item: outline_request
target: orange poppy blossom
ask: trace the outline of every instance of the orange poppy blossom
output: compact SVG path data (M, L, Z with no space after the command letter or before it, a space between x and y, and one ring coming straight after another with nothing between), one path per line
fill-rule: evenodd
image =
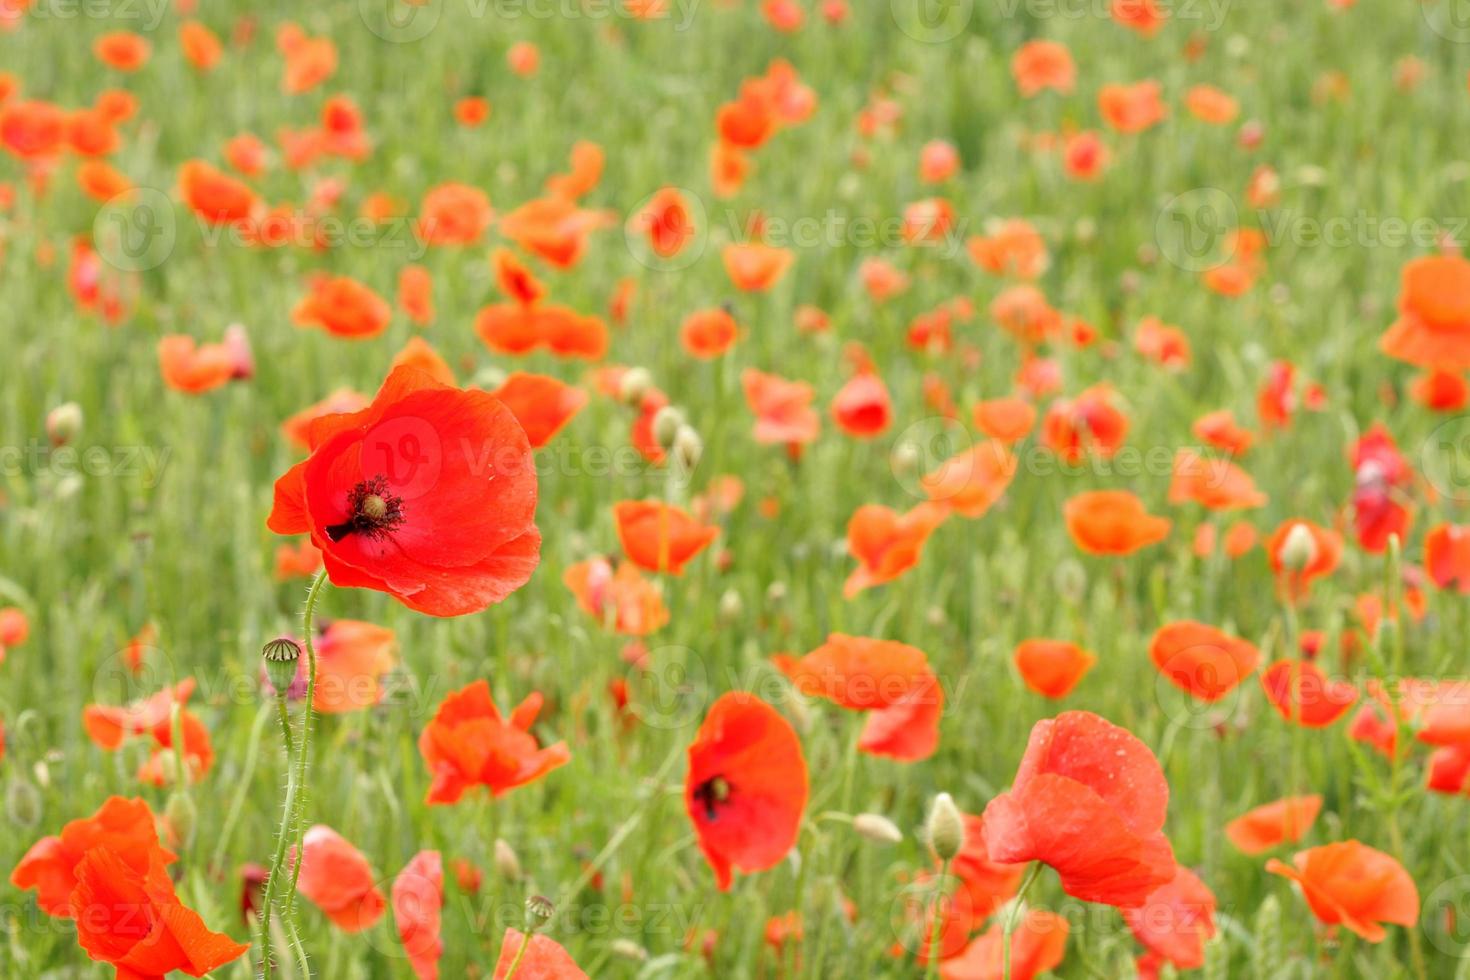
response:
M1182 970L1198 969L1205 964L1205 945L1217 932L1215 919L1216 897L1206 884L1189 869L1179 866L1172 880L1156 889L1140 908L1123 910L1122 914L1134 935L1152 954Z
M423 266L415 264L409 264L400 269L398 280L397 303L400 310L417 326L428 326L435 320L435 309L433 301L433 281L429 270Z
M874 304L880 304L903 293L909 288L911 281L909 276L887 260L876 258L867 258L860 263L858 273L864 287Z
M720 891L728 891L733 883L732 868L748 874L768 869L780 862L796 843L809 792L807 764L795 730L773 707L751 694L731 691L714 701L689 748L684 797L686 810L697 834L699 846L711 868Z
M334 584L385 591L413 609L437 616L464 615L500 601L527 581L539 560L540 534L534 522L538 482L526 435L509 410L486 392L448 387L411 367L394 369L368 407L356 413L323 415L309 424L311 455L277 480L269 528L282 536L309 533Z
M861 369L847 381L834 397L831 406L831 414L839 429L852 437L871 440L886 431L891 421L892 409L888 389L874 369L869 366Z
M741 374L741 383L748 406L756 418L754 437L756 442L764 444L785 444L794 457L801 446L815 440L820 430L820 417L810 404L815 398L815 390L807 382L794 381L747 367Z
M1470 261L1458 255L1435 255L1416 258L1405 264L1401 274L1401 286L1398 304L1399 316L1380 339L1379 348L1389 356L1422 367L1461 371L1470 368Z
M1115 405L1116 395L1110 386L1103 384L1087 389L1072 399L1056 399L1048 409L1042 422L1041 443L1056 453L1063 462L1074 465L1091 454L1105 459L1115 454L1125 439L1129 426L1128 417Z
M1236 99L1216 87L1204 84L1192 86L1186 94L1186 107L1195 118L1212 125L1226 125L1234 121L1239 113L1239 105Z
M146 64L151 53L151 44L140 35L127 31L115 31L103 35L94 40L93 51L97 58L107 66L119 71L129 73L139 70Z
M1028 349L1053 338L1063 327L1062 315L1047 301L1045 294L1028 282L1008 287L996 296L989 306L990 316L999 326Z
M1013 980L1031 980L1056 968L1063 962L1070 924L1066 918L1043 909L1029 908L1021 915L1010 938L1009 977ZM982 934L972 940L956 955L941 961L939 972L940 980L998 980L1006 975L1004 923L995 922Z
M961 163L959 152L953 144L944 140L931 140L921 148L919 162L919 177L922 182L932 184L942 183L950 179L958 170Z
M355 413L367 407L371 401L367 396L348 388L338 388L331 392L327 397L287 418L281 425L281 432L288 442L299 449L311 450L310 427L316 419L329 415Z
M1224 830L1227 839L1239 851L1248 855L1260 854L1286 843L1295 843L1301 840L1311 828L1320 812L1323 800L1320 795L1313 794L1303 796L1289 797L1256 807L1227 823Z
M309 828L303 836L298 883L298 892L318 907L337 928L349 933L356 933L372 927L386 910L386 902L366 857L336 831L325 825L318 824ZM298 855L292 847L291 865L295 864Z
M608 212L579 208L573 199L556 194L527 201L501 218L500 233L520 248L538 257L558 269L574 268L584 255L591 233L615 224L615 217Z
M566 950L548 936L533 932L529 938L514 928L507 928L504 935L492 980L509 980L514 965L514 980L588 980L588 975L579 968ZM527 946L526 952L521 954L522 944Z
M168 387L187 394L202 394L235 380L247 380L254 376L254 363L248 338L242 325L230 325L222 342L199 345L192 336L184 335L168 335L160 339L157 349L161 376Z
M79 188L90 197L101 202L108 202L117 199L129 200L135 187L128 177L110 165L100 160L87 160L78 165L76 172L76 178Z
M30 634L29 620L23 610L13 606L0 607L0 663L4 662L5 655L8 650L25 644Z
M185 203L199 218L213 225L238 225L256 216L262 205L253 190L246 184L201 160L189 160L180 167L178 177L178 189Z
M669 613L663 602L662 593L657 583L646 579L632 562L620 563L615 572L609 559L598 556L568 566L563 576L563 582L574 595L580 608L617 633L633 636L645 636L667 625Z
M385 331L391 319L392 311L388 302L366 285L348 276L317 276L310 282L308 294L299 301L290 314L297 327L317 327L334 336L356 340L370 338Z
M1246 640L1233 637L1212 626L1191 620L1182 620L1163 625L1153 636L1149 649L1151 660L1161 675L1193 697L1209 703L1218 701L1254 672L1259 662L1260 651Z
M920 486L932 501L942 504L963 517L974 519L982 516L1003 496L1018 470L1018 459L998 440L984 440L946 460L920 480Z
M1279 586L1284 594L1295 599L1305 596L1314 580L1332 572L1340 562L1342 551L1342 538L1338 533L1306 520L1289 519L1278 526L1265 543L1271 569L1276 574ZM1289 535L1296 527L1303 528L1311 543L1306 550L1306 562L1300 568L1287 568L1283 551Z
M824 698L848 710L869 712L858 740L858 749L864 753L909 762L921 761L933 754L938 745L940 720L944 704L944 693L922 650L901 642L832 633L824 644L800 658L779 654L772 660L803 696Z
M1126 555L1164 540L1172 527L1171 520L1148 514L1141 500L1132 492L1120 490L1085 491L1070 498L1064 506L1064 519L1068 532L1077 546L1085 552L1097 555Z
M1012 56L1010 67L1012 75L1022 96L1026 98L1031 98L1048 89L1064 94L1070 93L1075 84L1076 68L1069 49L1059 41L1033 40L1022 45Z
M1073 711L1040 721L1034 726L1011 789L993 798L984 811L984 841L992 859L1010 864L1038 860L1058 871L1064 891L1077 899L1125 908L1143 905L1156 888L1173 880L1176 870L1172 849L1162 831L1170 792L1159 763L1147 746L1130 732L1090 712Z
M987 235L970 237L966 243L968 253L977 266L996 276L1013 276L1024 279L1036 279L1046 271L1050 261L1044 239L1030 223L1022 219L1009 219L986 224Z
M277 581L284 581L296 578L310 578L320 570L322 565L321 553L309 539L303 539L294 544L285 544L277 546L274 555L274 574Z
M1104 120L1112 129L1125 134L1134 134L1142 132L1163 121L1168 115L1168 110L1161 100L1161 86L1156 80L1147 80L1132 84L1107 84L1102 86L1098 95L1098 106Z
M1159 31L1169 16L1170 7L1160 7L1156 0L1112 0L1110 11L1113 20L1145 37L1151 37Z
M628 558L637 566L651 572L666 572L675 576L681 576L685 565L708 546L720 534L717 527L701 524L680 508L663 502L627 500L614 504L613 513L618 538Z
M748 292L760 292L769 290L781 280L795 259L794 253L787 249L772 246L759 242L729 244L722 250L722 258L728 277L737 289Z
M978 402L973 409L972 419L976 427L984 434L1006 445L1011 445L1024 439L1034 427L1037 416L1036 407L1026 400L1015 395Z
M1208 510L1217 512L1260 507L1268 501L1266 495L1257 489L1254 481L1244 470L1225 459L1207 459L1194 450L1182 447L1175 455L1168 499L1171 504L1194 502Z
M581 411L588 401L588 394L580 388L566 384L555 377L516 371L510 374L491 394L511 411L525 432L531 448L536 449L544 446Z
M596 359L605 355L609 342L607 325L596 316L584 315L564 306L542 302L546 288L512 253L502 248L493 253L492 260L500 290L512 298L510 303L486 305L476 315L475 328L482 341L494 352L521 355L543 347L557 356Z
M1051 699L1060 699L1066 697L1097 661L1096 656L1072 642L1042 638L1032 638L1023 641L1015 648L1012 659L1026 687L1036 693Z
M1308 728L1321 728L1329 726L1341 718L1358 700L1358 692L1352 683L1328 677L1315 663L1291 660L1279 660L1262 672L1260 681L1267 698L1284 720Z
M193 67L202 72L209 72L215 68L223 55L223 46L218 36L205 25L196 20L187 20L180 24L178 35L183 54Z
M338 64L338 54L334 42L328 37L309 37L299 26L287 23L277 31L277 47L286 62L281 86L283 92L293 95L303 94L321 85L335 74Z
M1071 179L1079 181L1093 181L1099 178L1108 166L1112 155L1098 132L1086 130L1070 135L1062 146L1062 159L1065 172Z
M1388 935L1384 923L1413 927L1417 925L1420 907L1418 892L1411 877L1395 858L1355 840L1349 840L1300 851L1294 855L1290 866L1276 859L1267 861L1266 870L1290 879L1297 884L1314 915L1325 924L1342 926L1370 943L1382 942Z
M716 358L728 352L740 335L740 327L729 310L722 306L693 312L683 321L680 331L681 346L693 357L706 360Z
M488 195L478 188L470 185L450 182L438 185L430 189L423 199L415 229L420 240L430 246L471 246L479 243L495 217Z
M419 980L439 980L438 962L443 952L443 942L440 935L443 900L443 859L439 851L425 850L417 853L399 873L391 885L390 898L396 930L410 965Z
M1425 569L1431 580L1440 589L1454 589L1462 595L1470 594L1470 526L1442 523L1429 530L1424 539L1424 559Z
M532 693L511 712L509 719L503 719L493 699L488 682L482 679L446 696L418 739L419 750L431 772L432 782L425 801L429 805L457 804L467 790L484 785L495 798L534 781L570 761L570 752L563 741L541 749L530 731L544 702L540 693Z
M72 918L71 896L76 887L78 866L87 853L95 848L104 848L134 868L145 871L154 852L165 866L177 860L176 855L161 846L157 830L157 818L144 800L110 796L91 817L72 820L56 835L44 837L30 847L10 875L11 884L22 890L35 890L37 905L48 915L64 918Z
M846 581L843 593L845 598L852 598L862 591L897 579L917 564L927 538L947 519L948 507L925 502L902 514L882 505L864 505L855 511L847 526L847 549L859 563Z
M379 703L385 693L382 680L397 664L398 643L393 630L365 621L340 619L318 624L319 633L314 644L318 663L318 675L312 706L317 713L338 714L371 708ZM289 692L292 697L303 697L307 686L307 660L303 658L298 661L298 670Z
M1211 446L1233 455L1242 455L1250 449L1254 441L1254 435L1249 431L1239 426L1231 412L1223 409L1201 416L1193 425L1191 431L1195 436Z
M631 218L628 225L629 231L640 232L645 236L654 255L662 259L670 259L679 254L698 232L689 205L679 188L665 186L655 193L640 211Z

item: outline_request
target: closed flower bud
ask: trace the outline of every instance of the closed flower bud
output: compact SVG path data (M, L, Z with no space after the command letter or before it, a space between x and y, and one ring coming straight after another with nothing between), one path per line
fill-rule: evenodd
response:
M632 962L642 963L648 960L649 954L645 948L637 943L627 939L616 939L610 944L609 949L613 956Z
M682 411L674 406L664 406L655 413L652 424L652 432L659 446L667 450L672 446L680 428L685 425L685 417Z
M783 605L788 595L788 586L782 581L778 580L770 582L766 590L765 597L767 605L776 608Z
M1311 564L1317 556L1317 546L1309 528L1301 523L1295 523L1289 530L1283 541L1280 555L1281 567L1292 572L1300 572Z
M672 442L672 454L680 470L686 473L693 470L698 463L703 453L703 444L702 439L694 428L686 424L678 427Z
M958 854L964 845L965 833L963 819L950 794L942 792L936 796L932 805L927 824L926 831L930 846L936 855L943 861L950 861Z
M515 882L521 878L522 874L521 866L516 853L509 843L502 839L497 838L494 844L494 864L499 875L507 881Z
M262 650L267 677L277 696L285 697L298 672L298 664L302 651L298 643L293 639L286 637L280 637L267 642Z
M494 391L504 385L508 376L504 369L496 366L486 366L475 373L471 379L469 386L487 391Z
M853 829L861 836L876 843L885 844L897 844L903 840L902 832L895 823L884 815L871 813L862 813L853 817Z
M53 408L46 417L45 426L48 438L54 447L59 447L70 443L79 433L83 424L83 411L76 402L67 402Z
M725 591L720 598L718 610L721 622L727 624L733 622L739 618L743 610L743 601L739 592L732 588Z
M19 828L30 829L38 825L42 815L42 799L39 790L27 780L21 778L11 779L7 788L6 799L7 814L11 823Z
M917 466L920 461L920 449L911 442L902 442L895 446L891 453L890 460L891 468L895 474L900 475L912 472Z
M647 369L640 367L633 367L623 373L619 386L619 398L626 404L638 407L653 384L652 376Z
M198 808L189 795L181 792L174 792L170 797L165 808L165 818L179 840L187 842L191 839L198 822Z

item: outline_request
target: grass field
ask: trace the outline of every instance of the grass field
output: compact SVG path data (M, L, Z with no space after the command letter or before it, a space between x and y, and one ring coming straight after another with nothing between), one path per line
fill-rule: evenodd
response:
M925 824L940 792L975 816L1011 785L1036 722L1087 711L1132 732L1163 767L1172 855L1214 893L1211 926L1185 925L1211 977L1470 977L1467 793L1427 789L1433 753L1452 766L1470 743L1424 731L1470 710L1451 684L1431 711L1403 710L1387 752L1349 734L1380 689L1397 705L1405 680L1465 676L1470 552L1443 578L1431 566L1429 531L1470 521L1470 422L1457 388L1470 361L1470 279L1461 275L1441 299L1459 355L1411 364L1382 351L1412 259L1460 253L1470 235L1470 30L1461 0L1160 1L1156 33L1123 26L1102 0L850 1L667 0L664 17L638 17L630 0L222 3L36 0L0 21L0 599L29 625L0 618L5 821L0 868L114 796L143 798L160 818L178 901L249 949L208 974L243 979L260 968L259 916L242 914L243 868L272 865L289 765L260 649L276 636L302 637L303 600L315 573L279 575L276 549L305 539L268 530L275 481L308 455L281 423L342 387L371 398L411 339L427 341L460 386L496 390L513 370L553 377L584 393L585 405L535 454L540 563L504 600L448 619L414 610L380 589L323 584L315 617L391 629L394 663L353 710L314 716L300 826L328 825L360 851L384 900L415 853L443 855L440 976L491 977L532 895L556 906L541 930L591 977L919 977L928 905L973 883L937 871ZM719 890L685 799L686 750L720 694L752 691L794 727L810 780L791 852ZM906 761L858 750L868 718L792 682L790 663L837 633L899 641L921 651L943 697L935 750ZM419 739L447 695L484 678L503 712L539 691L538 745L566 742L566 763L494 799L481 788L437 806ZM623 562L615 503L666 500L719 531L680 573L629 570L668 612L658 629L630 636L610 604L592 616L563 579L593 556ZM1377 943L1322 918L1267 861L1350 839L1384 853L1410 876L1418 904ZM490 256L501 248L527 267L553 302L604 322L608 343L591 358L489 348L474 328L482 307L512 302ZM1044 867L1023 900L1068 922L1058 977L1129 977L1146 950L1116 907L1075 897ZM41 910L34 891L6 884L0 904L0 977L111 976L78 942L79 924ZM290 912L313 977L414 977L393 907L359 932L340 928L307 893ZM958 451L991 444L972 409L1014 395L1038 413L1012 445L1014 478L969 517L924 479ZM1193 619L1250 642L1260 655L1214 702L1189 695L1149 658L1156 630ZM1091 490L1128 490L1171 525L1163 539L1126 554L1088 554L1064 522L1066 502ZM850 594L849 520L866 504L935 521L919 556L884 583ZM778 119L737 188L711 180L720 109L783 60L800 78L755 108ZM571 164L579 140L598 144L606 162L551 230L586 245L564 268L504 224ZM1354 705L1318 728L1276 710L1259 676L1274 661L1300 662L1304 636L1322 672L1352 688ZM746 390L751 368L810 385L821 430L797 453L759 435ZM318 275L351 277L389 304L365 338L300 326L292 317ZM206 768L182 759L183 708L117 716L128 737L109 749L83 721L88 706L124 706L186 679L213 754ZM1228 513L1170 494L1180 449L1237 464L1264 496ZM1271 564L1272 532L1300 519L1337 532L1341 560L1297 596ZM1296 842L1242 854L1224 828L1254 806L1317 793L1322 811ZM1038 695L1012 657L1020 642L1041 636L1079 644L1096 662L1063 698ZM1401 541L1364 541L1361 523L1384 473L1353 459L1354 445L1380 423L1406 470L1389 494ZM74 118L110 89L137 100L100 154L47 135L46 103ZM858 363L857 343L892 400L879 432L855 437L828 410ZM479 188L496 214L461 245L426 242L436 226L475 220L463 199L422 227L425 194L448 182ZM1112 445L1084 420L1076 458L1059 454L1051 420L1093 387L1128 427ZM629 433L659 407L618 368L638 368L683 416L670 462L652 463ZM793 260L769 289L738 289L722 260L728 245L763 238ZM1066 45L1076 79L1024 97L1012 57L1038 38ZM189 160L205 161L251 192L249 220L230 225L180 175ZM673 257L656 255L637 215L668 187L677 188L693 230ZM1104 86L1155 79L1167 115L1135 132L1098 102ZM725 306L741 330L727 351L702 359L680 337L688 315ZM1002 252L999 275L972 255L1004 219L1023 219L1045 245ZM241 324L254 364L212 347L161 370L160 340L177 334L215 345ZM400 306L399 275L410 264L432 277L433 322L416 324ZM1255 440L1233 455L1197 434L1196 419L1225 408ZM1199 548L1199 528L1226 529L1247 520L1258 539L1239 555ZM1011 920L1014 880L991 916L955 917L956 947ZM1065 165L1078 132L1096 133L1109 159L1086 180ZM915 241L904 210L933 198L953 208L931 241ZM1177 325L1186 355L1139 351L1140 321ZM182 24L204 25L222 46L207 70L186 57ZM146 62L133 68L96 42L120 30L147 42ZM1238 102L1210 122L1189 108L1194 86L1212 85ZM86 193L77 171L101 159L132 189ZM957 151L954 173L926 182L919 163L931 140ZM244 132L263 143L260 172L243 175L225 145ZM243 228L274 207L286 241L262 248ZM278 917L276 977L302 977L303 965ZM881 843L855 831L854 814L885 815L903 838ZM1035 333L1000 326L995 305L1020 296ZM944 309L942 338L914 344L914 318ZM323 107L344 95L356 116L323 137ZM875 296L876 258L905 278L891 297ZM455 113L465 97L488 99L489 118L468 126ZM940 976L1002 976L955 956ZM781 820L764 812L747 832L779 838ZM1372 878L1353 899L1372 904L1391 886ZM540 54L534 73L515 71L526 42ZM461 858L484 873L476 889L455 872ZM1446 395L1415 395L1432 368ZM156 786L137 772L158 748ZM305 700L289 703L299 746Z

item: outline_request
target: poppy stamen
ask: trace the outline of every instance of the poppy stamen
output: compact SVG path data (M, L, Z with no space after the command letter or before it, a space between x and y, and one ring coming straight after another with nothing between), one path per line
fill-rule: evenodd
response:
M332 541L339 541L353 533L360 533L374 539L387 536L401 524L405 518L402 498L389 492L387 478L379 475L358 483L348 495L347 510L351 516L341 523L330 525L324 530Z
M696 787L694 797L704 807L706 818L711 821L716 820L718 816L716 805L727 803L731 795L732 788L729 782L722 776L715 776Z

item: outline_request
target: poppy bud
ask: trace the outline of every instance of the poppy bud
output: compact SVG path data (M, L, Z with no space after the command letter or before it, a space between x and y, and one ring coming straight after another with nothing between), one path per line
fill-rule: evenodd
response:
M181 841L190 841L197 823L198 809L189 794L174 792L167 802L164 815L173 831Z
M679 431L685 424L685 417L681 410L673 406L664 406L655 413L652 425L652 432L659 446L667 450L672 446Z
M900 475L912 472L919 462L920 452L917 446L910 442L902 442L894 447L890 457L890 464L894 473Z
M7 816L12 824L25 829L33 828L39 824L42 814L42 801L40 793L32 783L25 779L15 778L7 786L6 801Z
M652 387L653 381L651 374L647 369L640 367L633 367L623 373L619 386L619 398L626 404L633 406L640 405L648 391Z
M721 623L731 623L738 619L743 611L743 601L738 591L732 588L725 591L720 598L718 610Z
M505 383L508 377L507 373L501 368L494 366L487 366L476 372L470 382L470 386L492 392L502 387Z
M678 426L673 439L672 452L675 460L681 470L686 473L693 470L701 458L703 450L703 442L697 431L688 424Z
M279 697L285 697L297 674L298 664L302 651L300 646L292 638L280 637L267 642L261 651L265 663L267 678Z
M853 829L861 836L873 842L883 844L897 844L903 840L903 833L892 820L880 814L862 813L853 817Z
M67 402L53 408L47 415L45 425L48 438L54 447L64 446L72 441L80 432L83 422L83 412L76 402Z
M777 580L770 583L766 590L765 596L767 605L773 607L779 607L784 603L788 593L788 589L786 585L783 581Z
M527 928L533 931L539 928L551 919L555 913L555 905L550 899L540 895L534 895L526 900Z
M1301 523L1295 523L1289 530L1283 541L1280 554L1280 565L1289 572L1300 572L1313 562L1317 556L1317 546L1309 528Z
M612 942L609 948L612 955L618 958L639 963L647 961L649 957L648 951L642 946L628 939L617 939Z
M930 846L941 861L949 862L959 853L964 844L965 833L963 819L950 794L943 792L936 796L932 805L927 824L927 835Z
M497 838L494 843L494 863L498 873L505 879L512 882L520 880L522 874L521 867L516 853L510 844L503 839Z

